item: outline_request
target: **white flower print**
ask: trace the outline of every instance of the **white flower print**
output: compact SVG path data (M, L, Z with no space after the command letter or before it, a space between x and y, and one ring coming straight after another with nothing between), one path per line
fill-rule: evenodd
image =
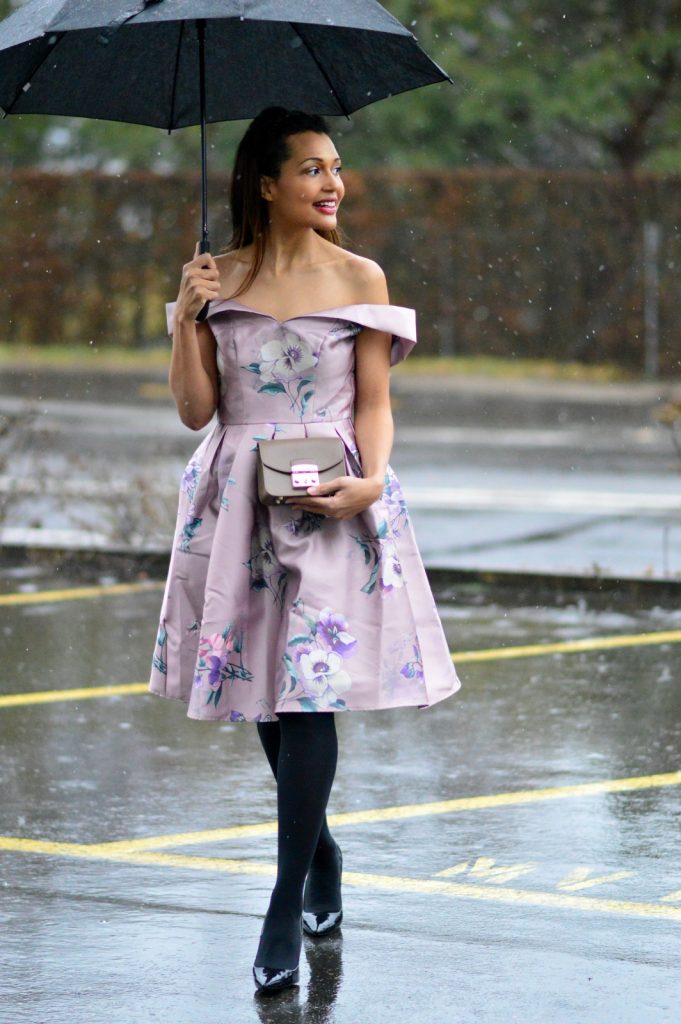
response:
M258 393L271 396L284 395L288 397L291 410L296 409L302 419L308 405L314 394L314 379L319 353L313 349L309 342L294 332L279 328L277 335L263 344L260 350L260 360L241 367L259 378Z
M341 655L317 647L301 655L300 664L304 678L302 682L303 689L313 698L317 707L330 707L337 699L338 695L351 688L351 679L348 673L341 668L343 661Z
M349 624L344 615L327 606L317 617L307 614L302 600L298 597L290 608L300 618L304 631L298 632L289 638L287 646L294 649L291 655L287 651L282 655L287 677L282 680L279 697L287 701L296 701L301 711L329 710L346 710L346 701L341 695L352 689L352 676L344 669L344 664L356 651L359 642L349 631Z
M386 541L381 544L380 568L380 585L382 590L386 591L403 587L404 582L401 564L399 560L395 544L391 541Z
M282 339L275 339L268 342L263 345L260 353L262 361L260 365L261 378L275 381L287 382L304 377L305 371L315 366L317 362L317 358L308 342L298 335L292 332L284 331Z

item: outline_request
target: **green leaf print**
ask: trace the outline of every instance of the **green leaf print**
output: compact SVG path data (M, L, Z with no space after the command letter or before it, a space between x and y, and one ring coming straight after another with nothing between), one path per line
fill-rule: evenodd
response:
M379 565L377 561L367 582L361 589L361 591L371 595L376 586L379 570Z
M365 565L368 565L371 560L372 552L369 544L364 541L358 536L354 536L355 541L357 542L363 552Z
M286 393L286 390L283 384L276 382L274 383L267 383L258 388L258 393L265 393L271 395Z
M300 697L298 702L302 711L311 712L315 712L317 709L315 704L310 698L304 697Z
M297 684L297 679L295 667L292 659L288 653L284 653L283 658L285 664L289 672L290 681L291 685L289 689L293 690ZM287 687L285 683L282 687L282 693L286 691Z

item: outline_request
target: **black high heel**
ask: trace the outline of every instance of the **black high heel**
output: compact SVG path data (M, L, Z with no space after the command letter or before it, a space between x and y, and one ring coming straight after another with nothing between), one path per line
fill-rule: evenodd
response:
M311 936L318 937L329 935L339 929L343 919L342 904L339 910L327 911L303 910L302 919L302 926L305 933ZM343 858L341 849L337 847L339 863L339 893L342 877Z
M268 965L258 966L254 963L252 971L257 990L264 993L275 992L297 985L299 981L299 963L293 968L272 967ZM261 940L264 931L264 927L260 934ZM302 942L302 921L301 923L301 944ZM256 960L259 958L256 953Z
M299 966L292 969L283 969L264 966L260 967L253 966L253 975L257 990L261 992L277 992L289 987L293 987L299 983Z

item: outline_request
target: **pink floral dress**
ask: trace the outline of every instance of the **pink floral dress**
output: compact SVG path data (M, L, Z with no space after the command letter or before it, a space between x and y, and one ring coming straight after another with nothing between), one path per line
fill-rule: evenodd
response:
M452 695L460 686L417 546L398 478L388 466L383 495L361 514L343 521L281 506L263 506L257 498L256 447L258 440L278 437L339 436L345 445L347 475L363 474L353 428L355 337L364 326L392 333L391 364L404 359L416 342L414 311L405 307L364 304L328 309L281 322L233 300L216 300L210 304L208 321L217 341L220 395L216 424L191 457L182 477L177 520L149 687L154 694L187 702L189 717L202 720L273 721L281 711L353 711L408 706L424 708ZM172 334L174 303L167 303L168 332Z

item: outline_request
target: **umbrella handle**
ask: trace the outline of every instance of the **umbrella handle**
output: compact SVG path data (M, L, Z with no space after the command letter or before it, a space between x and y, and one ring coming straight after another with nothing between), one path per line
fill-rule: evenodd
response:
M205 19L197 19L196 23L199 46L199 81L200 103L201 141L202 175L202 234L199 251L201 254L209 251L210 247L208 235L207 212L207 162L206 117L205 72ZM208 313L210 303L206 302L195 318L196 323L204 321Z
M202 322L205 320L209 310L210 303L208 300L195 317L195 322ZM200 242L199 251L201 253L209 252L210 247L209 240L207 234L204 234Z

